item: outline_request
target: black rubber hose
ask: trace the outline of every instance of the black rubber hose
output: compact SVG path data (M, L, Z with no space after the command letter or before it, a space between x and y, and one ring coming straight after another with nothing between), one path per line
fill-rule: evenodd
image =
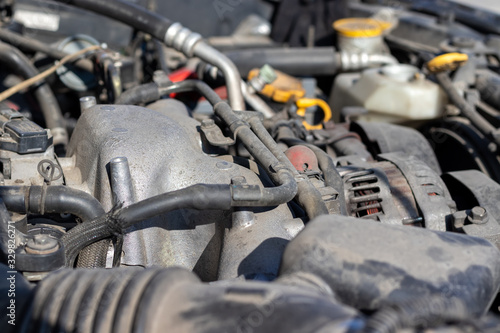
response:
M249 72L253 69L262 67L264 64L268 64L275 69L286 73L290 75L301 76L329 76L337 74L339 67L339 61L335 49L331 47L316 47L314 48L269 48L253 49L229 52L225 54L237 67L242 77L247 77Z
M47 186L44 195L42 186L0 186L0 197L3 199L8 210L16 213L25 214L29 213L34 214L53 213L72 214L80 218L85 222L106 214L100 203L100 202L88 193L65 186Z
M156 83L149 83L140 85L133 88L129 89L121 94L115 102L115 104L124 105L130 105L147 104L159 100L161 97L160 89Z
M66 233L62 239L65 248L66 260L66 265L72 267L74 261L79 252L87 246L99 240L105 239L115 235L119 235L127 228L139 222L158 215L167 213L174 210L181 209L212 210L227 210L231 209L231 187L228 185L212 185L198 184L179 190L162 194L111 212L87 223L80 224Z
M128 1L108 0L55 0L55 1L81 8L113 19L128 25L138 30L148 34L158 39L163 41L167 30L172 25L171 21L157 14L150 11L145 8Z
M57 49L53 47L48 44L41 42L33 38L27 37L3 28L0 28L0 40L4 41L5 43L10 44L16 47L24 50L28 50L34 52L41 52L54 59L61 59L68 55L66 52ZM90 60L86 59L80 59L76 61L75 60L74 65L81 69L89 72L93 72L94 68L93 64Z
M68 138L66 132L65 121L57 100L54 95L48 84L42 81L40 85L35 88L34 93L40 106L42 112L45 119L46 124L49 129L53 130L55 144L67 144ZM4 43L0 43L0 62L9 70L25 79L28 79L40 73L25 55L18 49L10 45ZM59 140L56 137L56 132L60 133L63 131Z
M498 144L500 144L500 136L494 136L497 129L478 113L474 106L468 103L459 93L455 87L447 72L444 72L436 74L436 78L438 82L443 89L447 94L453 104L460 110L464 117L468 118L476 128L488 137Z
M0 197L4 200L8 210L18 213L25 214L30 213L35 214L56 213L72 214L80 218L84 224L89 221L105 214L100 202L88 193L64 186L47 186L43 194L44 189L40 186L0 186ZM89 268L105 267L109 242L108 240L92 244L81 252L78 262L78 266Z

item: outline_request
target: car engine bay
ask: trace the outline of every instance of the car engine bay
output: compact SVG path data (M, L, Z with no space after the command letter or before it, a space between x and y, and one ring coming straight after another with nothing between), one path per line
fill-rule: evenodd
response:
M500 25L500 15L444 0L246 0L0 0L0 244L2 332L380 332L500 332Z

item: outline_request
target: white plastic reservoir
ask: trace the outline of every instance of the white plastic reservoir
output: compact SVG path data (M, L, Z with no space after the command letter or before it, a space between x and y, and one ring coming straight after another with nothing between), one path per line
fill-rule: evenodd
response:
M342 74L337 77L334 87L332 104L336 114L340 113L343 108L349 106L360 106L368 110L368 114L360 117L364 121L373 121L399 122L411 120L425 120L440 117L447 100L446 95L437 84L426 79L419 69L410 65L391 65L380 68L366 70L362 73Z

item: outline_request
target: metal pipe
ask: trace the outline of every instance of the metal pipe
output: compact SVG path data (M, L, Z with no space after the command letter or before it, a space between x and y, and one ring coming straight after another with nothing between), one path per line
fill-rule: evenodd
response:
M221 70L225 77L230 105L235 110L244 110L245 106L243 96L240 85L241 78L237 68L231 60L222 53L203 41L201 35L190 30L184 27L179 23L173 23L169 20L150 11L145 8L126 1L86 0L57 0L57 1L83 8L91 11L114 19L149 34L158 39L163 41L166 45L184 53L187 57L198 57L202 60L213 65Z

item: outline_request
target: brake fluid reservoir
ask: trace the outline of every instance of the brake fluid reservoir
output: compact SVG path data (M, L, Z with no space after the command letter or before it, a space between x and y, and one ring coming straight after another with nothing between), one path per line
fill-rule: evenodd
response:
M360 106L368 110L368 114L361 117L366 121L382 121L399 122L409 120L423 120L436 118L440 116L447 101L446 95L437 84L426 79L424 74L420 72L418 68L408 65L393 65L380 68L366 70L362 73L346 74L339 75L334 84L332 105L337 114L345 107L352 106Z

